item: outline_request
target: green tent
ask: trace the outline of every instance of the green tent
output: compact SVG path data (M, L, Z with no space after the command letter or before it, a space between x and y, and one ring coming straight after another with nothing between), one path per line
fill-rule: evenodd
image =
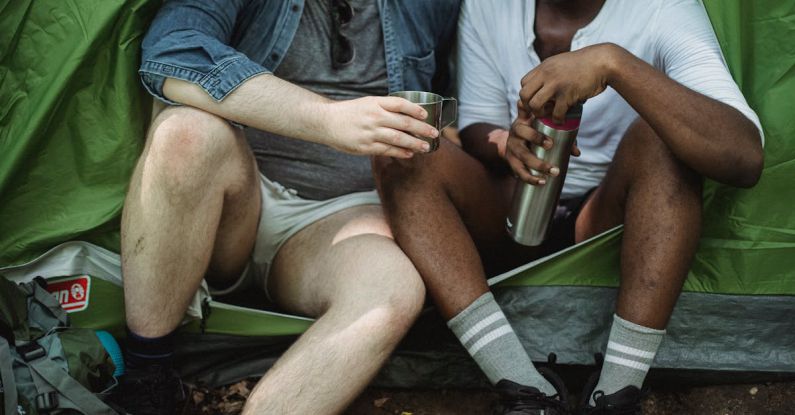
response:
M54 0L0 0L0 173L0 272L20 281L40 274L52 279L89 274L85 305L76 306L71 315L76 325L119 330L123 319L118 262L119 217L129 176L142 147L152 103L137 79L140 40L161 1L155 0L88 0L77 2ZM795 323L790 315L795 308L795 219L791 207L795 198L795 0L705 0L705 4L733 75L763 123L766 139L764 175L752 190L739 190L708 182L705 188L704 231L697 254L655 366L670 368L795 372ZM492 279L498 298L531 354L540 360L553 351L561 363L588 364L604 345L616 292L621 230L616 229L577 246ZM205 299L194 304L192 316L200 317L185 327L185 371L212 382L221 382L266 370L272 359L312 322L303 318L239 307ZM422 319L381 376L384 385L455 384L450 373L471 369L471 362L430 310ZM216 363L231 361L248 362L234 370L218 371ZM214 358L193 359L212 349Z

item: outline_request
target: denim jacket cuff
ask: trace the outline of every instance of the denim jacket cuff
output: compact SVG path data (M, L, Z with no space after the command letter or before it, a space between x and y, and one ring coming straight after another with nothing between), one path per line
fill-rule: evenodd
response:
M179 105L166 98L163 93L163 85L167 77L178 79L197 84L201 87L216 101L221 101L245 81L256 75L270 72L263 67L245 58L238 56L221 63L208 73L202 73L191 69L154 61L145 61L139 71L142 82L147 91L159 100L171 105Z

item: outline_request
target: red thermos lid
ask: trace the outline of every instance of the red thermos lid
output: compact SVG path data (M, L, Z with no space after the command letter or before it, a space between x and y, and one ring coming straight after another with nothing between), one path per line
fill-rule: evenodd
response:
M580 121L582 114L584 102L579 102L568 109L566 114L564 123L558 124L549 117L543 117L539 118L540 122L549 127L559 130L568 131L576 129L579 127Z

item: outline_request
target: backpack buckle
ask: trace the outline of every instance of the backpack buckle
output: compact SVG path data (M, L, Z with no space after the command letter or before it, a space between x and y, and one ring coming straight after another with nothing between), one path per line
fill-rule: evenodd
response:
M21 346L17 346L16 350L26 362L29 362L45 356L47 351L39 344L35 340L28 343Z
M40 394L35 398L35 403L37 411L41 413L46 413L54 410L59 407L59 400L58 393L54 391Z

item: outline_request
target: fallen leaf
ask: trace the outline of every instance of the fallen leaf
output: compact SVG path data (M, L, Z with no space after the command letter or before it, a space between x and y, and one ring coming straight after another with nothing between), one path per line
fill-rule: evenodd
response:
M250 390L247 385L247 381L241 381L234 384L229 387L228 394L232 395L236 394L246 399L250 394Z
M378 408L382 408L385 404L390 398L388 397L384 397L379 399L374 400L373 405Z

